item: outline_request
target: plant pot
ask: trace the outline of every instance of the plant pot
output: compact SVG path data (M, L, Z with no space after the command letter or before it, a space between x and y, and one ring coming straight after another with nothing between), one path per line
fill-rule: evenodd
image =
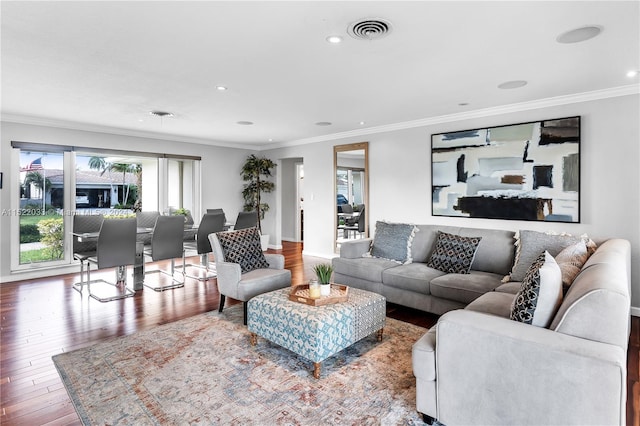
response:
M261 241L261 245L262 251L266 251L268 249L269 241L269 235L261 235L260 237Z
M320 287L320 292L321 296L329 296L331 291L331 285L329 284L321 284Z

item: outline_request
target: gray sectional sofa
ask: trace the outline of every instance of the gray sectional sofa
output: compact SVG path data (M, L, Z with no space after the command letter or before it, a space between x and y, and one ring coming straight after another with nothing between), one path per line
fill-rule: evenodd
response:
M382 258L366 256L374 240L366 239L344 243L339 257L333 259L334 281L383 294L390 302L441 315L436 325L414 344L412 355L413 371L416 378L416 407L428 423L435 419L446 425L498 424L625 425L627 351L630 328L630 244L628 240L612 239L602 242L581 267L574 270L577 275L562 297L547 326L536 326L511 319L514 302L522 285L520 281L503 282L506 275L519 280L523 275L524 242L533 243L534 252L542 247L555 257L561 248L546 240L532 231L520 231L520 251L516 260L516 233L507 231L424 225L418 225L411 246L412 263L403 264ZM439 231L470 237L482 237L468 274L446 273L427 266Z
M548 329L511 320L509 315L515 294L491 292L480 297L463 309L446 313L412 348L413 371L416 378L416 405L419 412L449 426L478 424L489 425L626 425L627 351L630 329L630 245L627 240L611 239L602 243L586 262L568 290Z
M429 225L416 225L418 229L411 244L412 263L401 265L397 262L381 258L363 257L369 252L373 239L364 239L349 241L342 244L339 257L333 258L334 274L334 282L376 292L385 296L389 302L437 314L443 314L451 310L463 308L475 299L488 292L495 291L517 292L519 284L500 282L510 272L514 261L514 241L515 233L512 231ZM427 262L430 257L439 231L469 237L482 237L476 252L469 274L448 274L427 266Z

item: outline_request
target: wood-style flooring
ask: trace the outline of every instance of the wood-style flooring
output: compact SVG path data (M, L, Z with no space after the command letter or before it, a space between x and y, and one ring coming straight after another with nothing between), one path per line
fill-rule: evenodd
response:
M130 298L102 303L80 294L71 288L79 273L1 284L0 289L1 340L0 354L0 425L76 425L80 422L51 359L53 355L91 345L108 338L126 335L219 308L219 295L215 279L203 282L188 278L183 288L157 292L147 288ZM628 361L628 386L627 425L640 426L640 318L633 316ZM327 260L302 256L302 244L284 242L282 251L269 251L283 253L286 258L285 266L292 271L292 284L302 284L313 276L312 266ZM391 304L388 308L388 316L430 328L437 320L437 316ZM113 272L107 272L106 278L113 279ZM191 263L197 263L198 258L190 258ZM97 273L92 275L92 279L99 278ZM166 262L157 264L166 268Z

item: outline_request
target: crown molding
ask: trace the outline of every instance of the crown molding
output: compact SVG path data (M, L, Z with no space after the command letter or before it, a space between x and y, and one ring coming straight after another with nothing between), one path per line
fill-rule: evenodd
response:
M245 145L239 146L237 143L166 134L67 121L41 117L16 115L3 113L1 117L1 121L15 123L110 134L159 140L182 143L188 143L229 148L259 151L295 146L380 133L396 131L472 119L564 105L624 96L640 94L640 83L612 88L555 97L488 108L415 120L372 127L265 145Z
M236 143L184 136L177 135L163 134L147 131L136 130L105 126L40 117L2 113L1 118L1 122L9 122L18 124L42 126L64 129L100 133L113 134L123 136L135 137L181 143L190 143L202 145L251 150L260 150L260 146L247 144L240 146Z
M367 135L402 130L470 119L480 118L551 107L624 96L640 94L640 84L633 84L624 86L575 94L559 96L532 101L517 103L465 112L432 117L349 131L336 133L264 146L260 150L288 147Z

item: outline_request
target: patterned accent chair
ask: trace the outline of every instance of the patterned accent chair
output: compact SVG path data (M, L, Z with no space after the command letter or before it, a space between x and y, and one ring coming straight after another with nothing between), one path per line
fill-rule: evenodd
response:
M228 231L209 234L209 240L211 245L216 266L218 287L220 294L219 312L223 311L226 296L243 302L244 316L244 324L247 325L247 302L256 295L291 286L291 271L284 268L284 255L263 253L261 249L259 235L256 227L237 231ZM222 246L220 238L227 240L234 239L234 244L230 245L225 243L226 251ZM230 261L234 259L242 259L243 266L238 262ZM235 251L236 256L230 251ZM255 264L260 266L254 268Z

